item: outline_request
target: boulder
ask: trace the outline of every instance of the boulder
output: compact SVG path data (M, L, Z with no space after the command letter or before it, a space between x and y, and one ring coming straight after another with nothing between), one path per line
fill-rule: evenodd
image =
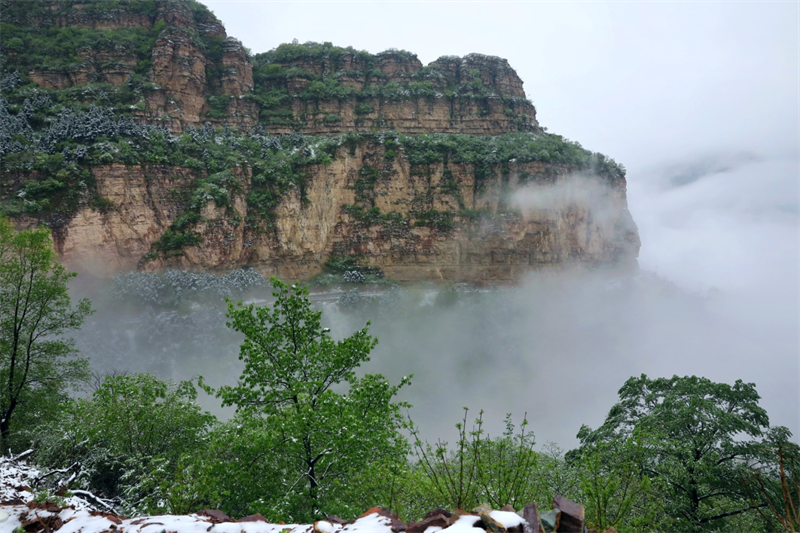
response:
M437 508L427 513L423 518L423 519L428 518L432 516L438 515L442 515L446 517L446 518L450 518L452 515L452 513L446 510L441 508Z
M390 519L391 529L393 533L405 532L407 528L406 524L400 520L396 514L385 508L381 507L372 507L361 515L362 518L371 514L377 514Z
M488 513L492 511L493 510L491 506L489 504L485 503L481 503L481 504L474 508L470 511L474 514L479 515L482 513Z
M490 511L484 511L479 514L481 522L482 522L487 532L498 533L506 533L506 528L499 522L493 518L489 514Z
M219 523L232 522L233 520L227 515L223 512L219 510L210 509L206 509L196 513L200 516L205 516L211 518L211 522L215 523Z
M540 525L538 511L536 503L534 502L523 507L522 516L526 523L523 527L524 533L541 533L541 527Z
M456 509L454 513L448 518L448 525L452 525L462 517L467 516L474 518L473 524L480 521L480 517L472 513L469 513L461 509Z
M335 515L329 515L325 518L331 523L343 526L347 525L348 523L347 521Z
M560 510L556 509L545 511L539 514L539 519L543 533L553 533L557 532L560 524Z
M249 515L241 518L237 521L240 522L267 522L267 520L263 515L259 514L252 514L254 515Z
M584 507L562 496L556 495L553 501L553 508L561 511L560 516L560 523L556 531L566 533L582 533L584 528L585 516L585 512Z
M449 526L448 517L441 513L435 514L428 513L423 520L416 522L411 522L408 526L406 533L423 533L430 527L439 527L443 529Z

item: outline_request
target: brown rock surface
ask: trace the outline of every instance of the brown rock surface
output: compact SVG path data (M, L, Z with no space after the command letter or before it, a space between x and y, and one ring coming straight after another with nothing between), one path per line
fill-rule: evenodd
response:
M585 516L585 512L584 507L560 495L555 495L553 503L553 508L561 511L560 516L560 524L557 531L567 533L582 533L584 528Z
M391 279L513 282L530 270L611 264L634 265L640 243L626 203L625 180L605 184L565 166L509 161L479 183L471 164L428 164L428 175L418 176L401 153L385 162L381 148L367 144L350 153L341 148L331 164L311 167L304 198L296 190L285 195L276 209L275 232L256 233L240 222L248 216L247 196L251 178L249 169L232 169L243 185L231 202L241 221L234 220L212 203L203 208L202 220L194 229L203 241L172 256L147 262L141 260L181 213L183 193L198 176L198 171L168 166L111 165L88 167L108 208L100 211L83 206L63 225L53 226L57 250L68 268L104 277L135 269L189 268L222 271L245 265L287 279L306 279L318 273L331 255L363 257L363 265L378 267ZM304 70L316 77L336 76L340 84L361 90L376 77L383 83L406 84L413 80L430 82L437 96L406 95L396 99L374 96L325 100L291 99L291 125L263 123L265 132L321 134L391 129L410 134L441 132L488 135L520 130L538 131L534 107L526 98L522 82L505 59L475 54L461 57L443 57L424 67L416 56L407 52L389 51L372 56L349 52L336 59L299 59L280 66ZM157 121L176 132L211 119L216 126L251 127L259 123L260 104L256 102L253 66L242 44L226 35L223 25L209 14L200 17L185 0L157 0L157 12L151 17L125 10L125 4L103 16L89 16L88 4L75 3L40 23L98 29L161 28L152 51L149 79L153 84L143 91L141 106L133 111L141 121ZM41 86L58 89L98 82L124 85L136 67L136 58L125 52L117 56L91 51L82 63L63 71L35 70L29 77ZM357 204L353 187L366 164L382 167L369 207L403 216L406 225L368 224L342 207ZM446 230L410 221L414 212L446 212L453 215L453 228ZM540 191L550 201L509 207L509 191ZM310 80L300 74L281 81L290 93L303 93ZM449 88L478 85L482 93L463 97L444 94ZM38 221L19 216L18 225L32 225ZM211 54L202 39L222 47ZM444 195L445 181L457 190Z
M490 516L489 512L485 511L480 513L480 518L487 532L500 533L506 533L506 528L499 522Z
M608 184L591 177L573 176L569 167L548 167L540 163L511 164L511 178L507 184L499 174L484 180L482 192L476 194L475 175L470 165L450 165L450 180L456 180L464 207L485 212L477 218L455 217L452 232L428 227L366 225L342 207L356 203L353 186L363 166L374 159L375 145L359 146L352 155L342 148L331 164L310 167L311 176L306 188L307 202L302 202L298 191L288 193L277 207L275 233L253 233L210 202L201 213L203 221L195 227L203 243L185 248L182 255L143 264L149 271L172 267L213 270L225 270L246 265L286 279L306 279L320 271L330 255L363 257L364 266L380 267L389 279L416 281L428 279L497 282L513 282L529 271L569 266L634 265L640 242L627 208L624 181ZM99 191L110 207L104 212L83 207L69 223L55 234L58 253L68 268L101 277L139 268L143 257L181 212L181 192L197 177L191 170L164 166L129 166L117 164L91 168ZM411 217L420 197L431 199L422 208L459 213L455 197L439 193L445 167L432 164L430 178L413 175L407 161L400 158L388 163L375 185L374 203L382 212ZM530 205L513 212L503 210L502 188L534 187L549 200L547 205ZM248 209L245 198L249 189L249 171L235 171L243 183L242 190L231 202L244 221ZM533 176L548 174L534 185L517 183L517 174ZM584 189L596 190L587 196Z
M524 533L541 533L541 527L539 521L539 517L537 505L535 502L527 505L523 507L522 515L525 522L523 529Z
M428 513L424 519L418 522L411 522L408 526L407 533L423 533L430 527L438 527L443 529L449 526L448 517L443 514L439 513L432 514Z

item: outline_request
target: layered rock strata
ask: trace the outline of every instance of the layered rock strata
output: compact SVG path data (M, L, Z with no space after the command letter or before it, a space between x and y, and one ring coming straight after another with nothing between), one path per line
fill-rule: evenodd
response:
M125 2L2 0L5 28L16 29L2 42L2 78L8 100L2 102L0 148L4 166L0 206L21 225L50 224L59 254L69 268L105 277L131 269L181 268L223 270L247 265L288 279L305 279L321 271L331 258L344 258L398 280L514 281L531 269L636 264L639 238L627 207L624 168L541 130L519 77L504 59L489 56L443 57L424 67L413 53L393 50L374 55L325 43L288 44L253 57L204 6L184 0L133 0ZM208 166L210 145L199 148L177 134L195 135L202 125L207 139L215 127L238 131L240 135L356 135L352 149L338 148L327 163L304 167L301 179L283 174L277 164L292 158L291 150L275 156L266 145L258 163L233 153L226 171L234 178L222 206L216 199L191 212L190 200L205 186L213 198L218 185L201 182L219 169ZM415 135L442 133L471 136L488 146L494 136L528 135L508 142L553 139L548 148L519 160L513 153L501 161L488 152L491 162L453 156L460 141L439 141L429 162L411 162L405 150L358 137L359 132L390 131ZM66 107L76 116L98 120L98 130L72 128ZM130 122L121 127L97 111L74 111L91 105ZM176 159L167 153L183 143L198 153ZM61 47L53 45L69 37L80 44ZM251 192L260 186L260 215ZM595 171L594 162L613 167L611 172ZM138 131L136 123L163 129Z
M286 279L306 279L320 272L330 257L355 257L362 265L378 267L392 280L515 281L531 270L570 266L635 265L639 244L637 232L626 206L624 179L612 182L575 174L569 166L556 168L537 162L510 165L507 177L499 172L487 178L478 190L472 165L450 165L447 180L458 185L445 194L441 192L445 181L445 165L431 165L427 176L414 175L408 162L401 158L385 165L368 199L359 202L355 185L367 164L376 159L376 146L364 145L351 155L343 148L331 164L312 166L304 201L299 191L289 192L276 209L275 231L266 233L249 230L245 224L234 224L224 210L211 203L202 210L202 222L195 228L203 243L184 248L179 256L146 261L141 260L183 211L175 193L195 180L189 171L173 167L112 165L91 168L100 193L112 206L104 213L88 208L81 209L68 225L55 233L58 251L68 268L103 277L127 270L177 268L223 270L250 265L267 275L277 275ZM243 220L248 216L249 173L239 174L244 187L231 201ZM453 213L447 224L414 224L414 213ZM545 197L548 205L526 202L526 195ZM370 216L371 209L384 216Z

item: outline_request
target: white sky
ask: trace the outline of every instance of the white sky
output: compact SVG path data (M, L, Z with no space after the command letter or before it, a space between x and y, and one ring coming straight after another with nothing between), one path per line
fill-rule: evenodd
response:
M206 0L229 33L257 54L292 40L334 43L376 53L392 47L413 51L425 65L440 56L475 52L506 57L522 79L543 126L617 160L628 168L629 204L642 238L641 266L694 291L715 287L738 296L739 307L730 310L738 323L766 333L752 342L752 366L763 362L764 352L782 353L773 373L783 379L779 395L769 392L769 383L758 388L774 421L800 429L798 418L798 200L800 12L798 2L286 2ZM747 360L734 367L713 359L706 368L709 378L730 381L733 373L747 380ZM662 376L684 370L660 364Z

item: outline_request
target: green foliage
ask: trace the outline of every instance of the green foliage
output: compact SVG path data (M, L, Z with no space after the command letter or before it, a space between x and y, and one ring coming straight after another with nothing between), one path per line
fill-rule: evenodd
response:
M309 41L303 44L295 43L285 43L280 45L273 51L257 55L256 60L262 62L267 62L286 63L298 61L311 61L328 60L335 63L342 60L345 55L353 55L363 60L369 58L370 54L364 51L359 51L351 47L344 48L336 46L329 42L319 43Z
M425 211L412 213L415 219L414 225L418 227L422 226L430 228L438 233L447 234L454 229L454 213L450 212L442 211L432 209Z
M767 414L758 404L759 397L753 385L738 380L733 386L694 376L650 379L643 375L629 379L619 391L620 401L611 410L603 425L594 431L584 426L578 434L583 452L589 452L594 447L634 439L645 438L643 452L637 460L642 471L654 482L662 483L671 502L667 512L676 529L697 532L720 526L727 518L753 510L741 479L746 473L746 464L758 458L759 442L769 425Z
M793 532L800 531L800 446L790 440L791 434L786 427L771 428L764 442L762 450L765 456L761 464L753 467L749 475L741 480L750 487L751 496L750 500L765 523L767 530Z
M636 433L625 439L618 437L608 440L585 445L578 453L571 453L571 467L579 473L580 487L587 512L586 519L588 526L601 531L614 527L617 531L670 530L674 525L667 515L667 504L662 496L664 487L657 481L653 484L642 467L650 440L645 436Z
M399 410L402 405L391 401L406 381L392 387L381 375L355 376L355 369L367 360L377 341L368 334L366 327L339 341L334 341L327 329L320 327L321 313L312 311L307 288L285 285L273 277L275 303L270 307L228 303L228 326L246 336L239 355L245 366L237 386L222 386L216 393L225 406L234 405L241 420L251 419L250 427L259 427L259 450L270 449L270 464L261 464L274 475L264 475L278 485L270 494L246 492L249 496L238 502L229 502L230 508L269 510L287 520L312 520L328 509L335 496L335 487L343 484L371 462L395 461L406 453L406 441L397 431L403 423ZM248 442L243 442L243 453L254 450ZM332 390L345 385L348 391L341 393Z
M165 257L169 257L181 255L184 248L197 245L202 242L202 238L198 235L194 233L172 229L167 229L152 245L153 250L162 253Z
M221 95L217 96L209 96L207 100L210 108L206 115L208 118L223 119L227 117L228 104L230 100L230 97L226 95Z
M88 362L78 356L73 341L64 335L80 327L85 317L91 313L90 302L84 299L72 307L67 288L68 281L76 274L69 273L59 264L47 227L17 232L12 229L7 219L0 218L0 449L4 454L14 445L24 445L30 436L21 430L30 429L51 416L54 408L63 401L70 388L84 382L88 376Z
M355 114L360 115L365 115L370 114L375 112L375 108L371 105L366 103L357 103L354 109Z
M110 53L117 55L133 56L138 63L149 62L152 50L158 35L158 28L133 27L110 30L100 30L70 26L63 27L43 25L5 24L0 22L0 48L13 52L13 56L0 61L0 69L5 70L15 68L25 72L33 69L64 73L76 68L83 64L87 55ZM101 65L100 68L116 68L115 64Z
M123 496L128 512L188 512L187 506L181 507L171 487L175 477L181 474L187 458L202 448L205 435L215 422L215 417L202 411L196 402L197 394L191 382L176 383L161 381L149 374L107 376L89 399L78 399L65 408L53 428L43 432L36 459L43 464L64 468L77 462L83 465L80 478L83 486L107 497Z
M324 43L307 42L303 43L282 44L272 51L255 55L254 63L255 100L262 105L262 115L275 125L273 116L284 116L285 125L293 123L295 118L304 121L301 116L294 117L293 102L298 99L313 108L321 101L356 99L355 112L358 124L365 121L364 115L372 114L380 101L393 100L448 99L453 109L453 119L458 120L457 109L462 100L471 106L477 104L482 113L489 113L491 99L500 100L521 131L530 130L531 118L524 113L531 113L532 104L524 98L498 94L498 87L484 85L480 70L474 69L466 80L451 74L459 69L437 62L415 72L406 78L389 78L381 69L381 65L389 63L418 63L416 55L406 51L393 49L374 55L353 49L337 47L328 42ZM360 80L357 88L340 81L344 78ZM305 83L286 83L290 80L301 81ZM380 125L380 116L373 124Z
M334 272L343 273L352 270L356 270L360 268L359 259L357 258L346 256L330 256L325 264L326 268Z
M433 445L422 442L418 430L411 425L414 449L418 463L428 480L431 492L437 496L432 499L453 509L469 509L481 503L488 503L495 508L511 505L518 509L542 496L545 500L553 494L546 490L556 488L547 477L542 475L546 469L551 473L558 469L566 470L562 461L550 461L548 457L534 451L534 436L526 430L528 417L524 417L518 430L513 423L510 414L506 416L504 434L495 438L488 437L483 428L483 410L479 415L471 429L467 429L468 408L464 408L464 417L456 426L458 437L455 447L451 449L448 443L440 440Z

